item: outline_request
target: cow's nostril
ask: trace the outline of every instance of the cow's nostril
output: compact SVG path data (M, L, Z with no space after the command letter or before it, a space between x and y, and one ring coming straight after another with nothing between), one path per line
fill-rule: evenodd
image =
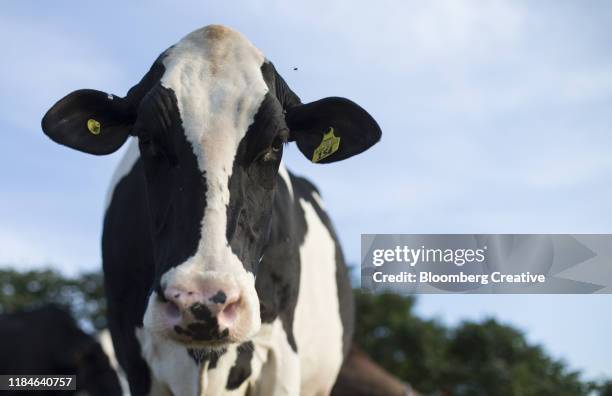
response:
M237 301L227 305L223 310L224 313L234 315L237 310L239 303L239 301Z
M227 297L225 293L223 291L219 290L216 294L209 299L212 302L216 304L224 304L226 301Z
M196 320L203 321L209 321L213 318L213 314L212 314L210 309L205 305L200 303L194 303L190 308L190 310Z
M236 319L238 315L238 311L240 300L236 301L226 305L223 309L218 315L218 321L220 328L228 328L232 326Z

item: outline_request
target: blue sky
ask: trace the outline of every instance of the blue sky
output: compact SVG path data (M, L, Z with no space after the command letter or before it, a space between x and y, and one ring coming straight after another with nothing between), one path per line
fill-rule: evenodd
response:
M612 110L612 27L612 3L603 1L580 2L558 1L439 1L415 2L400 0L283 2L279 1L185 2L157 1L55 2L47 5L27 0L4 4L0 20L3 60L0 64L0 132L2 139L0 167L0 264L28 268L52 264L69 274L100 267L99 240L106 188L120 156L92 157L52 144L40 132L40 120L45 111L66 93L79 88L94 88L122 95L144 74L158 54L190 31L210 23L228 24L247 35L269 57L304 102L327 96L345 96L361 104L381 123L383 142L360 156L335 165L319 166L306 162L295 148L289 149L285 162L292 171L309 176L321 189L350 261L358 263L360 233L612 233ZM418 312L453 324L463 319L493 315L525 330L531 340L543 343L550 352L593 377L604 374L612 377L610 296L422 296L419 301Z

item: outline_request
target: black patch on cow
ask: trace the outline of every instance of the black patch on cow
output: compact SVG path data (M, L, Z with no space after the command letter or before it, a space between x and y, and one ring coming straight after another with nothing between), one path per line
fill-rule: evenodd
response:
M230 370L226 386L226 389L231 390L239 388L242 384L245 381L249 378L252 372L251 361L253 357L254 349L254 344L250 341L240 345L237 349L237 356L235 364Z
M177 325L175 325L174 328L175 332L180 335L189 335L187 331L181 327Z
M252 123L238 146L232 169L232 174L228 182L230 197L226 212L227 216L226 237L233 252L241 261L246 270L253 272L256 267L268 237L271 221L276 177L282 154L282 144L273 153L272 148L278 140L287 136L287 129L284 120L281 106L273 95L268 92L255 115Z
M224 304L226 301L227 297L225 293L221 290L219 290L213 297L208 300L216 304Z
M282 77L276 70L272 62L266 60L261 67L262 74L270 90L276 97L284 109L289 109L301 104L301 100L299 98L289 87Z
M220 349L198 348L188 348L187 351L188 355L192 358L197 365L201 365L206 362L209 361L208 369L212 369L216 368L219 358L228 350L225 348Z
M229 331L227 328L220 332L217 319L205 305L199 303L195 303L189 308L197 322L192 323L187 326L187 331L177 326L181 331L185 334L190 335L195 340L205 340L222 339L228 337Z
M142 357L141 348L134 332L137 327L142 327L142 321L150 289L154 279L153 241L150 229L150 218L146 194L146 187L142 162L139 158L132 169L115 187L111 202L106 212L102 242L103 263L108 325L110 330L117 359L128 378L131 395L145 395L150 392L151 378L148 365Z
M190 308L190 309L194 316L197 320L204 321L208 322L213 320L214 318L209 308L204 305L200 303L194 303Z
M225 329L219 332L219 328L217 318L213 316L210 310L204 305L199 303L195 303L190 308L194 318L198 321L188 324L186 329L178 325L174 327L175 332L180 335L191 337L193 340L200 341L221 340L225 338L229 335L229 330Z
M77 389L93 396L117 396L122 394L118 378L106 355L97 341L91 336L82 331L66 309L57 305L50 304L23 311L0 315L0 374L29 375L36 373L51 375L77 375L78 380ZM2 394L14 394L7 392Z
M134 127L136 133L139 137L139 143L146 179L147 196L149 203L152 237L154 241L156 276L155 287L159 294L163 286L158 283L161 276L173 267L180 265L196 252L201 236L201 223L206 204L206 178L198 166L197 158L182 126L176 96L173 90L157 84L144 98L139 109L139 117Z
M180 335L187 336L191 338L196 341L222 340L229 335L229 330L225 329L219 333L218 325L204 322L194 322L196 323L191 323L187 326L187 330L177 325L174 328L175 332Z
M307 230L304 213L297 196L292 200L288 187L282 177L278 176L276 186L269 240L265 249L256 280L256 288L260 302L260 315L263 323L271 323L279 316L287 336L288 342L292 349L297 352L297 346L293 331L293 320L298 298L301 266L299 254L299 250Z
M224 354L226 350L224 349L219 352L215 351L212 351L210 355L210 362L208 368L208 369L212 369L216 368L218 361L219 357L223 354Z

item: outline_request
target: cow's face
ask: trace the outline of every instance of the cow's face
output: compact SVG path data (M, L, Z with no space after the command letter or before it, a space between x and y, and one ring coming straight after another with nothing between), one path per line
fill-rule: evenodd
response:
M223 27L194 32L170 49L162 59L164 72L159 81L141 102L133 131L139 138L141 156L147 178L151 216L154 226L156 269L157 280L145 314L145 324L151 328L163 328L171 337L184 341L211 343L246 340L256 333L260 324L258 300L254 285L255 270L267 237L276 175L288 133L281 105L269 90L261 70L264 60L260 52L238 34Z
M365 150L380 139L380 131L374 120L360 107L346 99L329 98L303 105L256 47L238 33L220 26L210 26L191 33L162 55L143 79L122 98L91 90L76 91L60 101L44 116L42 129L55 141L85 152L103 154L117 150L130 134L138 137L141 156L145 172L147 197L151 234L154 243L155 279L145 312L144 325L151 331L189 345L210 346L246 341L258 331L260 324L259 301L254 287L258 263L265 251L270 224L275 185L284 143L295 140L300 150L312 161L324 163L344 159Z

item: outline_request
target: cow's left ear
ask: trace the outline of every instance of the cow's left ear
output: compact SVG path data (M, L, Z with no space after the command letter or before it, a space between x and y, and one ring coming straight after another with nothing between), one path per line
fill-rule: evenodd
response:
M300 151L311 161L317 163L327 163L340 161L365 151L381 139L381 130L377 123L365 110L355 103L347 99L338 97L329 97L310 103L297 105L287 110L286 121L290 131L290 140L296 142Z

